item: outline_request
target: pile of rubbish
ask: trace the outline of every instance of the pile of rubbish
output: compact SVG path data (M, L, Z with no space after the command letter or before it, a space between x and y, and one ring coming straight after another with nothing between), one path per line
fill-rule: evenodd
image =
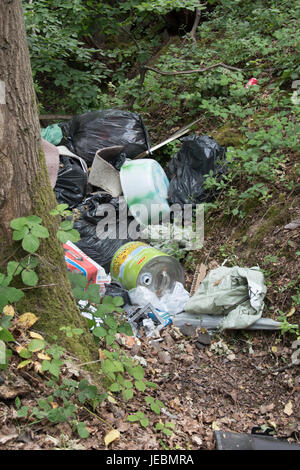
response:
M110 109L85 113L74 117L69 121L51 125L41 130L43 144L50 181L59 204L66 203L76 214L74 227L80 232L80 242L64 244L65 258L68 270L82 273L90 283L98 284L102 295L121 295L124 300L124 310L135 335L139 336L142 327L147 336L159 335L159 331L171 323L179 327L186 323L205 328L209 331L244 328L267 329L279 329L281 324L270 319L262 319L266 289L262 272L256 267L247 268L223 266L209 272L193 296L185 288L184 270L178 260L157 246L155 242L163 239L162 245L180 244L187 234L184 209L188 206L193 216L198 206L214 198L215 194L204 187L205 174L220 179L226 171L226 149L209 136L187 135L190 126L186 126L164 142L179 138L182 145L165 169L153 158L153 151L164 144L151 148L149 135L141 117L137 114L122 110ZM193 229L190 222L188 233Z

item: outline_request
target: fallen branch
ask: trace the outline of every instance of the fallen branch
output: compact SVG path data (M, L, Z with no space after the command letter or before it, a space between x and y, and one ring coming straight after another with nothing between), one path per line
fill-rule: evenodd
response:
M196 69L180 71L162 71L153 67L147 66L143 66L143 68L140 73L140 85L144 85L143 84L145 77L146 72L150 70L161 75L172 76L178 75L182 75L196 73L201 73L206 71L217 67L221 67L225 68L229 70L238 71L244 70L242 69L219 62L219 63L214 64L206 67Z

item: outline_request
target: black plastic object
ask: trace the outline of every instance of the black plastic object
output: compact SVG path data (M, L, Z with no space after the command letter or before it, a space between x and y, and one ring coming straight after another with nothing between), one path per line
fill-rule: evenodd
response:
M253 434L239 433L224 431L214 431L214 435L216 440L216 446L217 450L300 450L300 445L296 444L291 444L282 440L276 439L274 437L257 435Z
M168 200L170 204L197 204L208 201L213 199L214 193L205 189L203 184L205 175L212 173L214 177L221 177L226 170L225 156L226 154L226 148L219 145L212 137L206 136L196 136L181 137L182 146L170 162L166 170L166 173L170 181L168 192Z
M131 305L130 297L129 296L128 291L119 285L119 284L113 282L111 283L106 285L105 295L110 295L108 296L115 297L120 296L122 297L124 301L124 305Z
M86 195L87 187L87 170L83 167L82 162L78 159L67 156L60 155L60 164L58 172L58 176L55 184L54 191L56 198L59 203L67 203L70 208L74 208L81 203Z
M59 124L63 133L63 138L62 145L66 145L71 151L85 160L90 167L96 154L99 149L118 145L124 147L120 161L115 161L116 167L121 167L123 157L132 158L142 152L150 149L150 141L148 133L141 118L138 114L116 109L103 110L90 112L80 115L74 117L70 120Z
M124 244L132 241L132 239L119 237L119 212L120 204L127 204L123 199L115 198L106 193L100 193L92 196L86 199L83 206L78 207L81 213L81 217L74 223L74 228L79 231L81 238L79 242L75 243L84 253L95 261L105 269L108 274L110 270L110 264L115 252ZM103 205L106 209L110 207L114 210L116 226L113 234L113 238L107 238L107 231L99 239L99 231L97 231L97 224L102 220L107 217L108 213L103 210L100 213L99 208L103 209ZM129 221L134 219L128 218Z

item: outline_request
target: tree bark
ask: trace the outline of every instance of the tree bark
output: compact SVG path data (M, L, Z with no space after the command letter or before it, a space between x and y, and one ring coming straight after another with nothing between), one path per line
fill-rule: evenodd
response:
M15 218L32 214L40 216L50 233L50 238L42 241L38 254L40 259L39 270L39 284L49 286L25 290L25 300L21 302L21 310L34 312L40 318L35 327L50 339L55 333L68 349L86 361L91 358L90 353L94 348L91 336L86 328L86 322L79 312L70 287L62 247L55 235L59 222L49 215L49 211L57 205L50 183L42 146L40 128L34 89L21 0L1 0L0 5L0 170L0 259L4 268L9 256L16 260L20 259L22 249L16 252L16 242L12 241L10 221ZM80 327L86 329L86 334L78 340L69 340L62 336L59 327L65 325Z

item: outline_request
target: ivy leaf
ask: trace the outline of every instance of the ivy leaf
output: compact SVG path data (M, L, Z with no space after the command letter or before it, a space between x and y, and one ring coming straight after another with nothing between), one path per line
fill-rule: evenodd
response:
M15 230L22 230L27 224L27 218L23 217L21 217L19 218L13 219L10 223L10 227Z
M46 227L39 225L34 225L31 230L32 235L33 235L39 238L48 238L50 235L48 230Z
M25 227L21 227L20 230L14 230L13 235L13 239L14 241L18 241L24 238L29 232L29 231L28 227L24 226Z
M143 392L144 390L145 392L146 387L145 383L142 381L135 381L135 386L137 389L138 390Z
M4 341L5 342L14 342L15 340L12 334L5 328L0 327L0 340Z
M33 253L37 251L40 245L39 239L35 236L30 233L26 235L25 236L22 241L22 246L24 250L30 253Z
M23 270L22 275L21 273L22 280L25 285L32 286L36 286L38 282L38 275L32 270Z
M122 395L124 399L124 400L129 401L133 396L133 390L131 389L127 389L122 391Z
M97 327L95 328L94 328L93 332L94 336L99 337L97 338L101 338L105 336L106 336L107 332L103 327Z
M7 265L7 270L8 276L15 276L19 274L22 270L23 269L19 262L14 261L10 261Z
M117 296L113 298L112 301L115 306L118 307L122 306L124 303L124 301L122 297L121 296Z
M81 438L85 438L89 437L89 432L86 428L86 426L84 422L80 422L78 423L77 424L77 429L78 433Z
M37 339L33 339L30 343L28 347L28 350L31 352L36 352L41 350L45 348L46 344L44 340Z

